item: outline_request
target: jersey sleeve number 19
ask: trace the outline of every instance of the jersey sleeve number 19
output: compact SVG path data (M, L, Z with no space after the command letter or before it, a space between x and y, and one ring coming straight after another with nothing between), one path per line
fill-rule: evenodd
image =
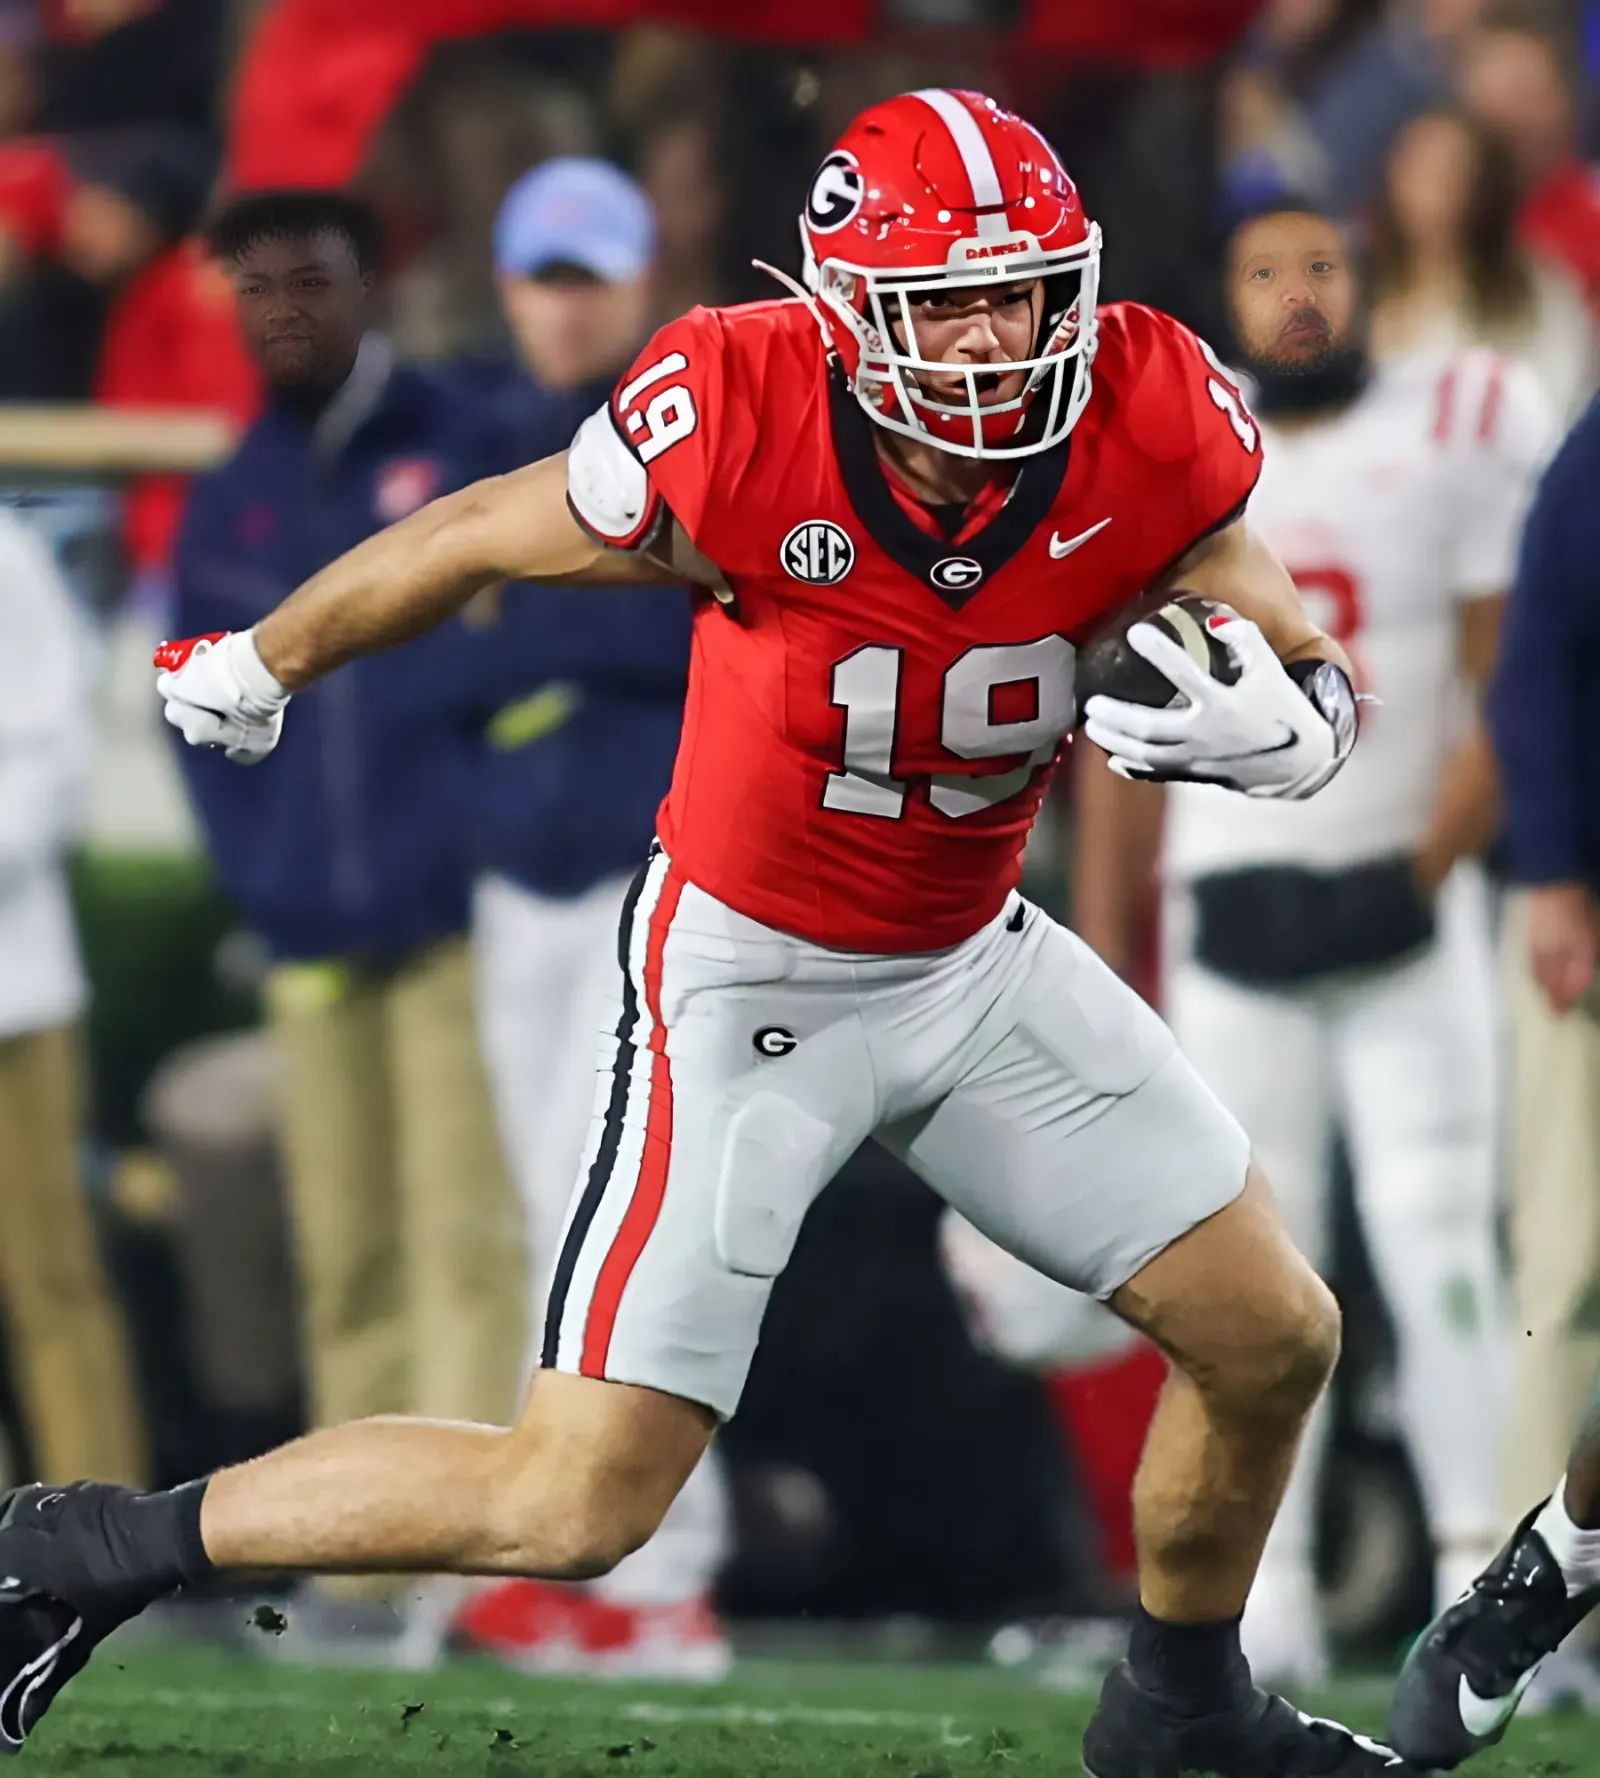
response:
M648 367L618 391L615 408L642 464L646 464L696 430L700 419L688 384L675 383L657 391L640 407L632 406L641 396L666 379L688 369L686 354L676 350Z
M972 760L1024 756L1022 764L1002 773L932 775L928 801L945 816L957 819L977 813L1024 791L1037 768L1051 760L1074 719L1073 666L1076 652L1065 637L1053 634L1025 644L973 647L960 656L944 674L940 702L940 745L957 758ZM836 662L831 673L830 702L844 712L841 769L827 775L822 807L834 811L897 820L904 811L908 783L894 775L894 757L901 712L903 653L896 647L867 644ZM1010 718L1000 709L1002 689L1009 694Z

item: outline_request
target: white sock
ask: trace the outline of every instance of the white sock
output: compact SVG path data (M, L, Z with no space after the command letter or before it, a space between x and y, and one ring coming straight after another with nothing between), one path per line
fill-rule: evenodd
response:
M1532 1528L1541 1536L1565 1578L1569 1597L1600 1583L1600 1529L1587 1529L1576 1526L1567 1514L1564 1503L1565 1476L1537 1518Z

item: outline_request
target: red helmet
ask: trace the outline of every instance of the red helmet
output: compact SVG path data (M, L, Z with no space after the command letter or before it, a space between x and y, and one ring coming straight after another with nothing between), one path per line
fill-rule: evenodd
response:
M801 222L806 281L857 398L875 423L966 457L1015 458L1045 450L1067 436L1089 399L1101 233L1085 216L1076 188L1047 142L1030 124L976 92L930 89L894 97L859 115L813 178ZM1030 278L1043 279L1046 304L1031 356L1014 364L1027 375L1021 395L1004 403L980 404L978 379L993 367L941 364L919 354L911 299L935 290ZM966 403L936 400L922 388L918 375L965 368Z

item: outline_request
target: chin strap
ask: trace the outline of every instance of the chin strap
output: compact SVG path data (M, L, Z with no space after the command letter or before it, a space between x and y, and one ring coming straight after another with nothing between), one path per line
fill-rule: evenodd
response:
M790 275L760 259L752 259L751 264L754 268L767 273L795 297L804 303L813 317L830 352L834 349L830 329L816 296Z

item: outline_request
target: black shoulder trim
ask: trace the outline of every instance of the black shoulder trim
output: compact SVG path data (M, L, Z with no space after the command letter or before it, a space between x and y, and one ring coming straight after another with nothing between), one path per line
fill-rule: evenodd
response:
M1246 512L1250 496L1254 489L1252 484L1252 489L1231 508L1215 521L1205 527L1178 550L1151 580L1150 585L1157 586L1201 542L1231 525Z
M1039 456L1023 459L1010 495L1000 512L975 535L957 545L922 531L902 509L890 489L877 458L870 419L862 412L835 360L828 378L832 438L844 485L855 514L877 545L953 610L959 610L1024 547L1055 504L1068 467L1072 434ZM966 573L941 576L937 571L951 561L964 564Z

